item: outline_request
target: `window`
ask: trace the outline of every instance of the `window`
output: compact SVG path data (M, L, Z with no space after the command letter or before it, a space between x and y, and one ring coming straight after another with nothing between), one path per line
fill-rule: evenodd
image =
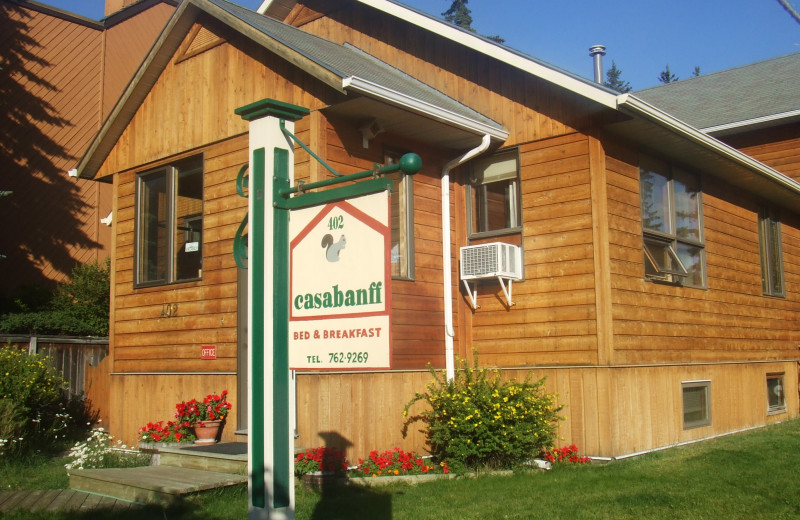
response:
M773 296L785 296L785 291L782 259L781 236L780 223L774 211L762 208L759 213L759 235L763 294Z
M645 279L672 283L692 287L703 288L706 284L704 240L702 226L702 205L699 181L693 174L652 160L644 159L640 172L640 187Z
M202 275L202 219L203 169L202 156L195 156L156 170L136 175L136 247L135 286L158 285L200 279Z
M683 412L683 425L684 429L688 429L696 427L711 425L710 394L710 381L682 382Z
M393 278L404 279L413 279L414 275L413 207L413 177L399 171L386 175L394 181L394 188L391 194L391 272ZM402 153L391 151L386 151L383 164L394 164L400 161Z
M521 226L519 212L520 204L519 181L519 158L517 149L513 149L475 160L471 170L467 191L468 217L469 232L471 236L481 234L489 236L511 231L519 231Z
M766 379L767 387L767 396L768 414L773 414L786 412L785 396L783 383L784 373L778 374L768 374Z

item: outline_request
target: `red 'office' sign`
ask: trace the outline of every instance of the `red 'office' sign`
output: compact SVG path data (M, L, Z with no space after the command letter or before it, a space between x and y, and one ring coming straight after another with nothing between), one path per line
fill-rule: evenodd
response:
M216 359L216 346L212 345L208 346L201 346L201 359L206 360L212 360Z

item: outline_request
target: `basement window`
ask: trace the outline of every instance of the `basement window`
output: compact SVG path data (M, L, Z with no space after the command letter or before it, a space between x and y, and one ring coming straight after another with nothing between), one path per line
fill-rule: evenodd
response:
M683 419L683 428L686 429L710 425L711 421L710 396L710 381L691 381L682 383Z
M778 373L776 374L768 374L766 379L767 387L767 395L768 415L786 412L784 379L784 373Z
M134 286L139 287L159 285L202 279L203 177L203 156L194 156L151 171L141 173L136 176L136 210L135 273Z

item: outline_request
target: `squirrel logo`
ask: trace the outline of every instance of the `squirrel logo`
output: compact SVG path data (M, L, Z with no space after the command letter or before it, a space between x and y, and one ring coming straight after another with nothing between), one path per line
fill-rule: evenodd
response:
M330 234L325 234L322 239L321 247L325 249L325 255L328 262L338 262L341 250L345 248L346 244L346 239L343 234L338 241L334 243L333 236Z

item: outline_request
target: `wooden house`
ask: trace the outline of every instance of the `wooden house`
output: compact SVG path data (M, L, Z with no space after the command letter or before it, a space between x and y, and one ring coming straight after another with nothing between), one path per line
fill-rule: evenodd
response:
M108 1L105 19L96 21L32 1L1 0L0 5L0 89L3 109L0 118L0 191L10 191L10 195L0 198L0 213L5 223L0 241L3 275L0 279L0 295L13 300L24 286L48 286L69 276L76 263L101 262L110 256L111 229L102 222L111 212L111 184L72 178L69 174L145 55L176 5L173 0Z
M443 370L478 352L480 365L501 367L510 377L542 376L565 407L559 435L591 456L618 457L725 434L798 416L799 332L794 324L800 307L800 182L632 95L620 94L390 0L274 0L255 13L224 0L184 0L78 164L78 176L113 184L111 353L103 363L110 375L111 433L131 443L145 422L170 418L175 402L228 388L235 406L223 439L246 438L247 345L244 324L247 284L232 255L234 236L248 209L236 186L237 174L248 161L248 124L233 111L265 97L310 110L295 123L295 136L338 173L355 173L389 162L408 151L421 155L424 168L414 176L398 176L392 205L391 370L296 373L296 446L320 446L333 432L352 458L395 446L422 451L424 439L417 431L402 437L402 406L430 380L427 364ZM502 277L481 278L481 271L463 275L462 248L493 243L515 246L521 262ZM295 146L295 180L313 182L332 176L306 149ZM765 210L781 208L779 221Z

